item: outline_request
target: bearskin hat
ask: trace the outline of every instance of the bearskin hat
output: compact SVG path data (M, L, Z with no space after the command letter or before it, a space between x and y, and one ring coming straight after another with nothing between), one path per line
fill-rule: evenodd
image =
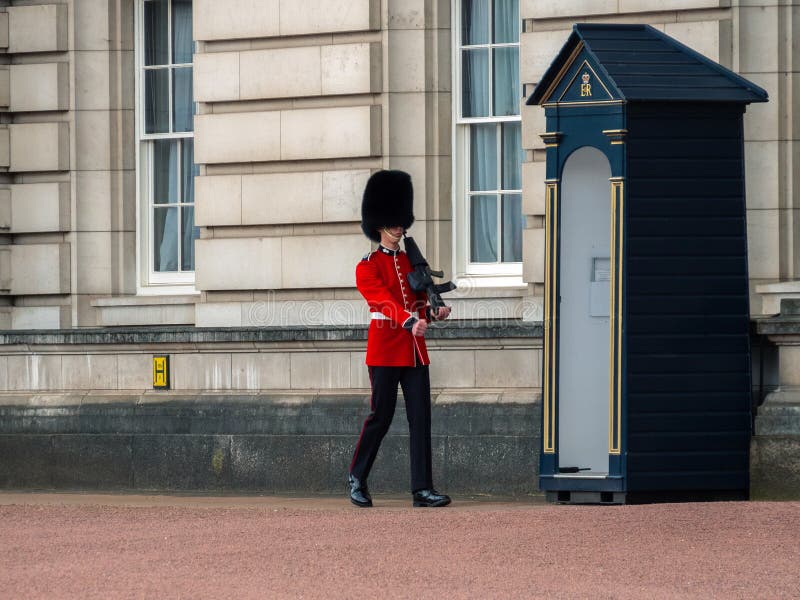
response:
M414 223L413 206L413 190L410 175L404 171L396 170L381 170L372 174L368 180L364 192L362 202L362 215L361 228L367 237L376 242L380 242L380 235L378 230L384 227L401 226L406 230Z

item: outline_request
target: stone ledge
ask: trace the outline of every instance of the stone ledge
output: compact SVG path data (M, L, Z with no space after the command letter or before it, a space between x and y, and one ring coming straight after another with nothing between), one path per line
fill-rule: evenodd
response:
M261 342L310 341L366 341L368 325L360 325L217 328L198 328L186 326L130 327L15 331L0 331L0 345L137 344L183 343ZM453 321L431 325L425 338L432 339L541 338L543 333L542 322L528 322L512 319L471 321Z

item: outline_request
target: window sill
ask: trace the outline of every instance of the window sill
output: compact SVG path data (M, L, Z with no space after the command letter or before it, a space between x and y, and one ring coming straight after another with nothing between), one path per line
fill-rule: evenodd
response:
M126 296L107 298L98 298L91 301L91 305L97 309L97 325L110 327L144 325L193 325L195 321L195 306L201 296L198 292L193 294L149 295Z

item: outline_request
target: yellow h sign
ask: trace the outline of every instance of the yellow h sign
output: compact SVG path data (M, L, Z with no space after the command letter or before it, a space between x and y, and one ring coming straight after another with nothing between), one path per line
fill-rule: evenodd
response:
M153 356L153 385L154 389L170 389L169 364L169 356Z

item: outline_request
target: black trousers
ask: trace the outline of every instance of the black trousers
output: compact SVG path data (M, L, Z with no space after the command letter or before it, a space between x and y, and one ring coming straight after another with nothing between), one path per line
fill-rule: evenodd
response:
M399 384L403 390L409 427L410 441L411 492L432 488L431 443L431 406L429 372L428 366L402 367L376 367L368 367L372 389L370 404L371 411L364 423L360 437L355 449L350 469L350 474L363 481L367 479L379 449L382 440L389 429L395 412Z

